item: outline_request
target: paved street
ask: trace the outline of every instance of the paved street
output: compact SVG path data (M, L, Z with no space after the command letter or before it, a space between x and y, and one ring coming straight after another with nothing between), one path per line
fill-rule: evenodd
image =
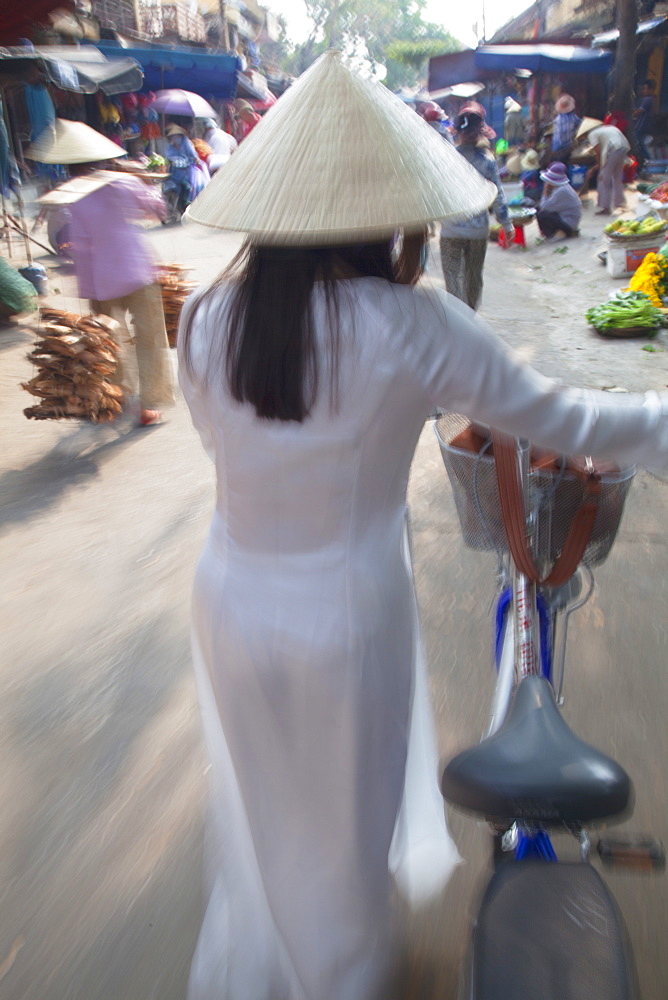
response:
M163 427L135 430L25 420L21 411L31 400L17 385L31 373L24 357L33 337L25 325L0 330L1 427L0 514L4 651L0 673L0 907L0 996L5 1000L182 1000L200 915L200 860L206 772L189 663L188 623L191 579L213 502L213 476L180 399ZM572 624L566 682L566 718L581 736L618 758L636 781L636 812L621 829L651 833L668 843L667 617L668 559L665 528L668 488L642 473L638 476L613 555L597 573L597 593ZM604 341L588 330L582 314L616 287L596 258L602 226L588 208L580 241L508 251L489 246L482 313L513 346L546 373L595 387L664 388L668 385L668 335L661 334L655 354L642 351L643 341ZM494 591L494 561L464 549L431 424L427 424L416 455L411 490L416 575L441 749L445 755L479 738L484 727L491 692L489 614ZM442 901L413 921L414 950L410 1000L455 1000L458 974L487 861L485 827L468 817L452 814L452 828L464 859ZM645 1000L666 1000L668 887L666 876L623 873L609 879L631 932ZM197 280L211 280L238 247L238 239L188 227L157 227L148 233L160 258L190 265ZM42 258L52 271L50 304L81 310L71 276ZM441 284L440 263L433 259L426 279ZM576 845L564 840L563 854L576 856Z

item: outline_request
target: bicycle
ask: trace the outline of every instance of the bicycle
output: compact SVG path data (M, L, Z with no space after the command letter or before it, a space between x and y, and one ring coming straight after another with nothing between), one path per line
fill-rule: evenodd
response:
M593 591L593 567L603 562L613 545L635 469L611 470L604 476L586 472L597 493L596 511L574 557L580 565L566 568L556 587L532 583L513 531L506 482L498 476L497 463L502 463L501 441L491 442L482 428L474 450L460 446L470 426L466 418L445 413L434 424L466 544L475 549L497 551L500 589L496 607L495 660L498 674L490 723L482 742L456 755L444 768L441 787L444 798L454 806L484 817L491 826L494 872L485 890L474 926L471 953L461 995L466 1000L638 1000L638 985L627 933L615 901L590 860L589 825L630 813L632 783L623 766L579 738L560 715L569 615L586 603ZM540 572L568 549L574 512L584 506L586 478L569 471L565 462L532 465L529 443L516 441L510 454L524 507L517 516ZM658 870L666 867L663 847L650 839L625 843L601 837L597 850L603 862ZM580 862L559 862L549 832L564 829L579 840Z

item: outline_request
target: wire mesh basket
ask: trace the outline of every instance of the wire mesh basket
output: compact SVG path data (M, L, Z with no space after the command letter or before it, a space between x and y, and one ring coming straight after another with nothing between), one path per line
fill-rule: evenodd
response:
M478 453L453 446L452 441L470 425L470 419L458 414L444 414L436 420L435 428L446 470L451 483L465 544L475 550L506 552L508 547L501 511L494 457L486 453L488 446ZM531 468L529 475L527 511L529 534L535 562L542 566L555 562L563 548L572 519L584 500L586 487L582 477L566 469L564 459L564 468L556 470ZM601 490L596 518L590 540L585 550L582 561L590 566L600 565L606 558L614 542L622 517L625 502L635 471L633 467L601 476Z

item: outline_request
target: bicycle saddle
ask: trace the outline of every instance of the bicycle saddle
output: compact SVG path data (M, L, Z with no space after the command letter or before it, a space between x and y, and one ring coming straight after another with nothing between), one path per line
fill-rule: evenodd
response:
M460 753L446 766L442 779L442 792L447 801L495 819L534 819L546 822L584 822L616 815L625 810L629 802L632 786L627 774L621 766L577 737L560 715L550 684L542 677L528 676L520 682L507 716L499 730L476 746Z

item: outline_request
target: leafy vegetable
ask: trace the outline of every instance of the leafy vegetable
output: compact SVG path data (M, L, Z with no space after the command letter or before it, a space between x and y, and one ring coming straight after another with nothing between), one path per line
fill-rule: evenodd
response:
M663 320L663 313L651 303L649 296L639 291L620 291L612 298L600 305L590 308L586 313L586 318L589 323L598 330L615 329L627 329L637 327L658 328Z

